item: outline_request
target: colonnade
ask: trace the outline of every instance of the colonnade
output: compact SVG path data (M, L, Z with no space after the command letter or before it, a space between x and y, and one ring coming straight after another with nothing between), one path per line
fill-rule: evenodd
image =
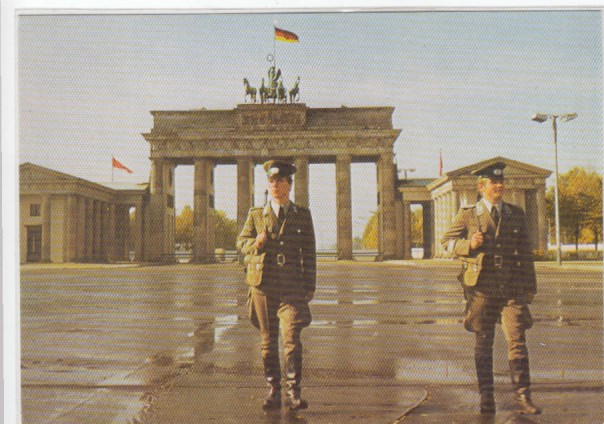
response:
M173 261L174 237L174 209L170 205L170 196L174 197L173 174L176 163L162 159L153 159L150 192L150 206L153 211L149 215L149 221L147 227L147 242L154 246L154 251L148 251L146 255L148 260L156 260L171 257ZM193 197L194 225L193 235L194 239L193 261L202 263L214 261L214 168L219 162L216 158L206 157L193 159L194 169L194 193ZM397 258L397 238L395 212L395 173L392 153L386 153L376 157L380 217L379 240L379 252L381 259ZM325 163L331 160L335 165L336 176L337 258L345 260L353 258L352 208L351 193L351 165L355 158L351 155L346 154L328 158L313 158L318 162ZM243 227L248 211L254 204L254 167L265 160L251 157L237 157L227 161L237 163L237 223L239 230ZM305 207L309 207L309 166L314 159L306 156L282 158L293 162L296 166L293 200L298 204ZM226 161L222 157L221 164Z
M134 233L136 240L135 260L142 259L143 239L143 223L141 211L143 207L142 200L132 205L117 204L76 194L59 195L43 194L41 198L40 208L41 236L41 262L51 262L53 242L62 247L62 252L55 253L65 262L99 262L129 260L130 218L130 206L136 206ZM64 220L53 218L53 216L62 215ZM62 243L52 239L60 236ZM52 229L53 225L59 225L63 228Z

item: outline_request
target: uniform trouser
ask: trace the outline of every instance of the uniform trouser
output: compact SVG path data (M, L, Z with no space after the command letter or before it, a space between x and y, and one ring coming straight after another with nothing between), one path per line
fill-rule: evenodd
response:
M302 352L301 333L302 329L310 324L310 313L306 299L284 299L277 295L262 292L256 289L250 289L250 313L252 321L260 330L261 338L261 350L267 382L272 385L280 386L281 374L279 355L279 330L281 325L283 347L286 364L288 388L293 387L299 387L302 379Z
M527 303L519 300L488 297L473 295L468 299L468 308L464 324L467 330L475 333L475 362L479 388L480 393L493 392L493 347L496 323L501 317L501 323L508 347L508 359L510 364L511 378L515 390L528 390L530 385L529 362L528 351L526 345L526 330L532 326L532 320Z

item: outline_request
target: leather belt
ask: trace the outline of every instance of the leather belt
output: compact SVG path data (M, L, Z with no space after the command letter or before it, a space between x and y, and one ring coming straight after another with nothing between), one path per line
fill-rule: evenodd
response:
M485 257L485 258L492 259L494 267L500 269L503 267L504 259L505 258L501 255L495 255L488 253Z

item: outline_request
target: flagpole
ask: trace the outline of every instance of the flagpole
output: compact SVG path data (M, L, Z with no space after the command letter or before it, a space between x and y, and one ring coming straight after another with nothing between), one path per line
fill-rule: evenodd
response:
M274 25L273 38L274 49L273 58L273 65L275 69L275 73L276 71L276 38L275 34L276 28Z
M114 181L114 171L113 160L114 156L112 154L111 170L112 168L111 179L112 184Z

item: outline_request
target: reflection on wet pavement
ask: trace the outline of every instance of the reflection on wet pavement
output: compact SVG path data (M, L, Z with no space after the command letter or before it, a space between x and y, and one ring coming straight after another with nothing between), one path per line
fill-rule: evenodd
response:
M264 396L258 334L247 320L247 292L239 266L229 264L212 266L190 265L92 270L62 269L21 272L21 374L24 423L80 422L87 412L92 422L127 421L145 409L161 387L200 374L216 387L246 384L247 395ZM314 320L304 333L305 369L308 393L327 415L266 414L258 417L266 422L328 422L333 414L344 414L345 406L329 403L330 395L341 388L324 385L331 382L361 383L362 379L376 379L375 393L367 393L390 416L395 416L401 391L395 387L409 381L437 384L470 384L475 376L470 356L471 335L461 325L464 305L458 284L453 279L457 266L452 264L439 268L408 268L383 265L320 263L317 293L311 307ZM596 381L602 374L601 356L602 300L595 283L602 274L592 276L591 291L577 283L581 290L564 292L560 307L553 286L543 287L532 309L537 326L530 334L534 378L570 381ZM504 378L505 357L496 364L499 378ZM242 402L256 407L259 399L240 398ZM498 334L496 351L504 352L502 337ZM564 313L563 326L557 322L558 308ZM577 346L581 346L583 361L576 361ZM389 393L382 385L396 385Z

